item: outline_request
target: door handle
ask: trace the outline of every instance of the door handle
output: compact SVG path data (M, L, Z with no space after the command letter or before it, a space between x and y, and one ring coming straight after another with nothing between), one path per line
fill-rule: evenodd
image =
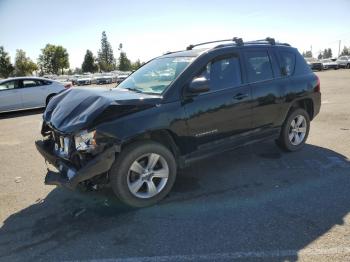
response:
M235 100L241 100L248 97L248 94L245 94L240 93L236 94L233 98Z

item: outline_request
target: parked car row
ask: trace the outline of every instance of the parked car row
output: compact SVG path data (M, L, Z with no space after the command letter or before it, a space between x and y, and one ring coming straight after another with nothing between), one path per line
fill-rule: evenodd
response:
M312 70L322 71L323 70L332 69L336 70L340 68L345 68L350 69L350 56L342 56L337 59L323 59L319 60L314 58L306 58L304 59L308 62L307 63Z
M85 73L82 75L74 75L70 76L66 75L59 76L53 75L46 75L43 77L59 81L60 82L69 82L73 85L85 85L98 84L96 85L105 84L120 83L125 79L131 74L131 72L113 71L114 72L104 73L97 73L93 74L89 73Z

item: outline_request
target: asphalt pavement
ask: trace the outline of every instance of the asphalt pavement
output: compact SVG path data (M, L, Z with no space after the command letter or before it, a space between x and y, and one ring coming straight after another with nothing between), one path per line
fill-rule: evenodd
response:
M285 153L279 150L272 141L242 148L196 163L192 166L180 171L174 188L168 197L156 206L142 209L131 209L123 207L113 195L111 189L107 188L97 192L70 191L43 184L46 168L43 158L35 151L34 140L39 137L39 126L42 110L0 115L0 261L203 261L230 261L234 260L259 261L350 261L350 102L350 70L320 72L322 99L321 112L312 123L308 142L303 150L295 153Z

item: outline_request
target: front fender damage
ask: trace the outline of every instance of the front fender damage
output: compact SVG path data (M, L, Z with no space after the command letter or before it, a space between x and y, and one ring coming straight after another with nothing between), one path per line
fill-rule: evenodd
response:
M88 162L83 166L77 170L75 167L68 162L60 158L53 154L49 147L45 143L45 141L39 140L35 142L37 149L42 156L60 172L48 170L45 179L45 184L49 185L53 185L62 186L71 189L75 189L79 183L90 179L98 175L108 172L115 160L116 156L120 149L118 146L112 146L108 148L101 153L96 156Z

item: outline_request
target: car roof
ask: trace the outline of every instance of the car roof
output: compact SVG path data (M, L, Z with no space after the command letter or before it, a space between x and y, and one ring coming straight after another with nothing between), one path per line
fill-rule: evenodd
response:
M37 80L50 81L54 81L54 80L46 78L40 77L33 77L27 76L29 77L11 77L6 79L2 79L1 78L0 83L2 83L6 81L20 80L24 80L28 79L33 80Z
M27 77L11 77L3 80L23 80L27 79L42 80L52 80L50 79L41 77L37 77L33 76L34 77L29 76Z

